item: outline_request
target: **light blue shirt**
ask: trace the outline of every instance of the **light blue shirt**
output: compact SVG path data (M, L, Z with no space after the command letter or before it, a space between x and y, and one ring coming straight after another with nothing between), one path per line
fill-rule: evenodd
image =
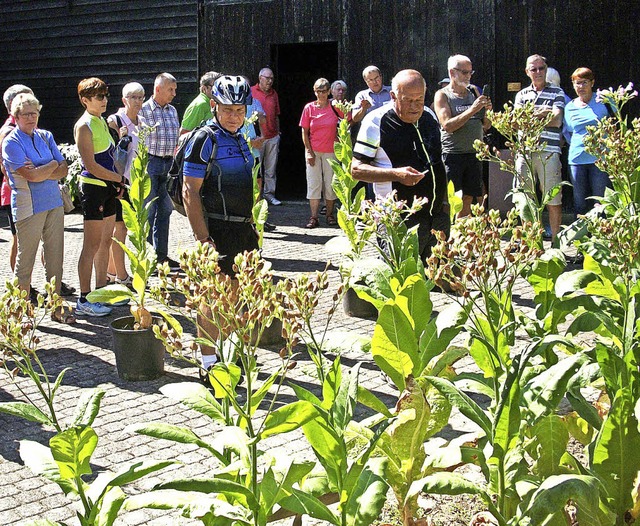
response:
M585 151L584 139L587 134L587 126L595 126L599 120L608 116L608 111L606 105L596 101L596 97L594 93L586 107L579 107L576 103L576 99L572 100L565 108L564 121L567 131L571 136L569 148L568 161L570 165L574 165L595 164L596 158Z
M15 172L25 166L29 159L35 167L43 166L53 160L60 162L65 160L58 148L51 132L40 129L35 130L32 137L21 131L17 127L3 140L2 153L3 162L7 172L11 191L11 208L14 221L18 222L33 215L59 207L63 205L58 182L54 180L47 180L39 182L30 182Z
M361 91L356 95L354 103L354 110L360 107L363 100L366 99L371 103L371 107L367 109L367 114L372 111L382 106L391 100L391 86L383 86L382 88L378 93L374 93L371 89L366 89Z
M262 105L258 99L254 97L251 105L247 106L246 117L248 119L256 112L259 114L265 114ZM242 127L240 131L241 133L249 142L257 136L255 129L255 124L248 125L245 119L245 123ZM258 148L252 148L252 152L253 156L256 160L260 157Z

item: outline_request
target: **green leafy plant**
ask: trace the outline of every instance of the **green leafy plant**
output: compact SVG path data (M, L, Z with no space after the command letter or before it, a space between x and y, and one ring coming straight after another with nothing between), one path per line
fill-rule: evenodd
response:
M602 170L609 175L615 192L619 193L622 206L627 206L633 203L637 206L640 201L640 121L637 117L631 121L623 114L623 107L637 96L637 91L633 90L633 84L629 83L626 87L620 86L615 92L612 87L607 90L598 90L596 94L596 100L606 104L612 109L613 116L599 120L596 126L588 127L588 133L584 141L586 151L596 157L596 165Z
M541 118L535 114L535 107L533 103L528 103L517 107L511 104L505 104L502 112L488 111L487 118L491 120L493 126L506 140L506 144L511 154L508 158L501 157L498 149L491 150L490 146L479 139L474 142L474 147L480 160L497 163L502 171L513 174L515 187L510 193L513 197L514 204L524 222L542 224L542 213L546 205L561 191L563 183L556 185L539 198L537 191L537 182L533 169L535 157L542 156L545 165L543 153L547 143L541 140L542 133L553 117L550 112L546 117ZM522 159L527 168L524 174L516 169L516 159ZM537 243L542 248L542 233L540 233Z
M69 189L71 197L74 203L79 203L80 198L79 185L79 177L83 169L81 158L76 145L74 144L62 143L57 146L66 160L68 165L68 172L66 177L64 183Z
M150 230L148 210L153 201L145 202L151 191L151 182L147 169L149 161L146 139L153 128L143 126L140 132L137 154L132 163L130 174L129 200L121 200L124 221L132 248L114 238L124 251L129 261L132 278L132 290L121 284L110 285L92 292L86 297L90 301L113 303L126 300L132 301L131 313L135 320L134 329L149 329L153 323L152 312L160 313L175 330L182 330L176 320L165 311L149 306L147 302L147 290L149 278L156 271L157 257L154 249L147 241Z
M17 289L17 284L7 283L6 290L0 298L0 332L3 338L0 348L0 359L9 378L28 402L13 401L0 403L0 412L20 417L30 421L54 428L56 432L47 445L28 440L20 440L20 455L25 464L35 473L57 484L66 495L77 498L81 506L75 515L82 526L104 525L109 526L113 524L126 498L122 487L147 475L171 465L174 461L152 461L138 462L114 472L103 472L89 484L86 480L92 476L90 461L98 442L98 437L92 426L97 416L104 393L102 389L93 389L80 396L74 413L69 423L63 424L56 413L55 396L61 387L67 368L62 370L54 380L49 376L37 354L38 336L34 332L46 314L64 308L53 282L46 284L47 299L39 295L37 308L31 304L26 293ZM24 375L36 388L37 398L16 379ZM57 522L45 521L50 525L59 525ZM40 520L32 524L43 524Z
M291 298L304 289L311 298L307 308L314 308L321 293L326 287L326 275L322 275L320 286L309 289L308 276L275 282L269 266L255 251L238 255L235 260L236 282L229 276L220 273L215 248L199 244L196 249L180 255L185 277L169 276L161 272L161 285L153 292L166 308L172 308L175 293L185 296L187 315L206 331L213 324L218 334L196 339L190 348L183 347L179 332L167 327L154 329L172 355L197 363L190 355L199 343L215 347L222 360L206 372L214 393L199 384L185 383L163 387L163 393L210 418L214 422L224 426L212 442L204 441L189 429L162 423L146 423L133 426L129 430L155 437L196 445L210 452L221 463L211 478L176 480L158 486L151 492L128 502L129 509L141 507L181 508L187 516L201 520L205 524L244 524L263 525L294 491L294 485L301 483L314 467L315 462L294 462L286 455L275 456L261 450L260 442L270 436L295 430L317 416L317 409L308 401L302 400L278 407L277 399L288 371L296 366L293 350L299 341L298 335L303 325L300 314ZM264 331L276 318L282 321L283 346L280 351L281 365L264 379L260 378L261 369L256 360L256 353ZM235 392L244 371L245 394ZM263 416L257 416L259 406L267 407Z

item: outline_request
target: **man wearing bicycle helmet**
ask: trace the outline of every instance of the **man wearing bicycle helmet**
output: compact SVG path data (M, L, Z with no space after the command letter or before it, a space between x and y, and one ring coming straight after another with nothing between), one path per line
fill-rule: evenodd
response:
M252 171L254 160L249 147L240 130L244 123L247 106L252 102L250 86L243 77L226 75L216 80L213 87L211 104L213 111L213 118L194 134L185 146L183 196L184 207L196 240L201 242L214 244L220 256L219 263L222 272L233 277L233 262L237 254L258 248L258 237L252 222L253 190ZM206 371L219 360L214 348L201 344L202 361L201 378L208 386ZM212 316L205 306L204 311L198 315L199 334L215 340L218 333L207 320Z
M254 160L246 141L239 130L243 126L247 107L251 102L250 86L241 76L227 76L220 77L213 85L211 104L213 109L213 118L197 133L191 138L185 148L183 198L186 212L196 240L214 243L221 257L220 266L223 272L232 276L233 261L237 253L258 248L257 237L252 222L253 191L252 171Z

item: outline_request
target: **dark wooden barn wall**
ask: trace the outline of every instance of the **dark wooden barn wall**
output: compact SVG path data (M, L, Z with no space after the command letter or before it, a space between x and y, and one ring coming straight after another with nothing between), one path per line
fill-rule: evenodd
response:
M152 94L154 76L163 71L171 72L178 79L178 95L174 102L180 114L197 93L197 2L192 0L6 0L0 3L0 90L4 91L11 84L22 83L31 87L44 106L40 122L41 127L52 130L58 141L72 141L72 126L82 112L77 96L77 84L83 77L98 76L109 84L112 97L108 106L107 115L121 106L120 96L122 86L131 81L137 81L144 85L147 95Z
M599 0L346 0L204 0L200 25L200 63L204 69L210 68L247 74L255 82L259 68L272 61L271 46L280 44L337 41L339 51L338 74L347 81L351 98L364 86L360 75L362 68L371 63L380 66L388 82L394 72L407 67L416 68L424 74L431 90L446 73L446 60L450 54L461 53L471 57L476 74L473 81L478 84L490 83L494 86L495 102L500 104L513 99L513 93L507 93L507 82L521 82L523 86L529 82L524 73L524 62L531 53L542 53L561 74L563 87L573 97L569 76L576 67L589 66L595 71L598 86L616 85L640 78L640 46L636 28L640 13L640 2L633 0L606 2ZM287 79L276 79L276 84Z

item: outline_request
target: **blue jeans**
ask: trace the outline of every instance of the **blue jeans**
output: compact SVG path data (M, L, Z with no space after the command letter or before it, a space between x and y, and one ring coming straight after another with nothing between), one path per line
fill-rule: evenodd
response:
M569 177L573 188L574 213L577 215L586 213L593 207L594 201L588 197L595 196L602 197L607 187L611 188L611 183L607 174L601 170L594 164L585 164L581 165L571 165Z
M149 216L150 230L148 242L154 246L159 263L168 257L168 244L170 217L173 208L173 204L168 194L167 189L168 172L172 162L171 158L165 159L149 155L148 171L151 181L151 190L146 203L155 198L149 209Z

